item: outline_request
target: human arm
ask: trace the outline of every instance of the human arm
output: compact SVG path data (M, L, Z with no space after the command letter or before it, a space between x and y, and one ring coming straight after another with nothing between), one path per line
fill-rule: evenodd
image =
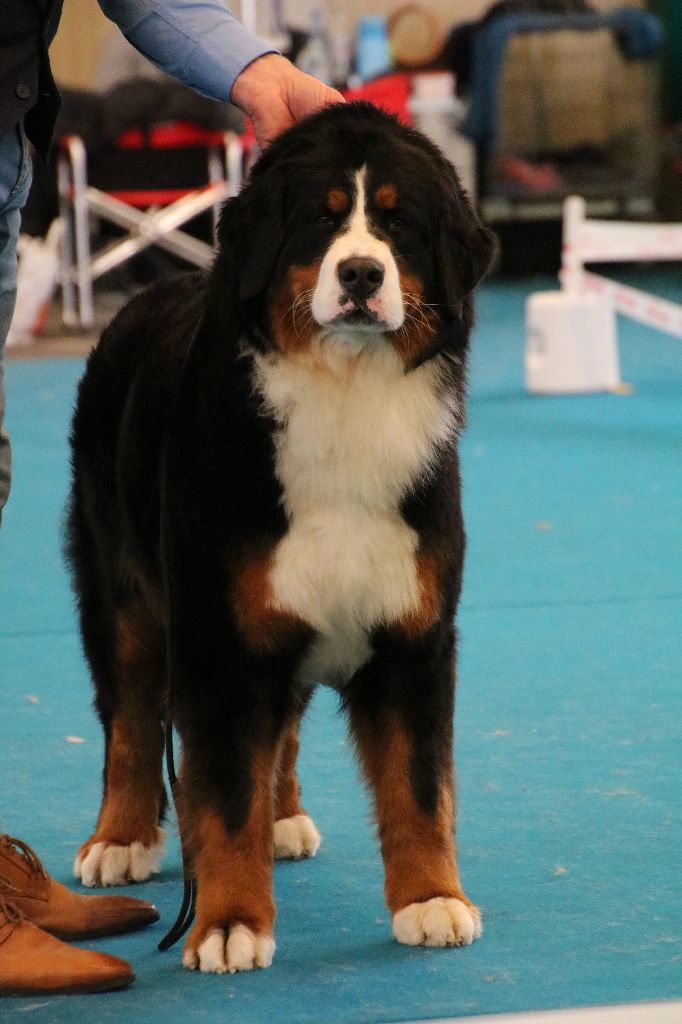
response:
M103 13L117 25L132 45L155 65L202 94L220 101L229 101L235 78L257 58L275 51L266 42L245 28L222 0L98 0Z
M303 74L256 35L247 30L221 0L97 0L105 15L115 22L129 41L154 64L204 95L223 101L231 101L252 118L258 143L264 147L278 134L304 116L330 103L343 101L341 95L313 77Z

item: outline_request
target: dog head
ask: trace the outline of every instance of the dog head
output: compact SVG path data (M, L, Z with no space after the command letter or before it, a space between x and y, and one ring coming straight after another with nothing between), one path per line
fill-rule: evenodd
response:
M299 351L332 338L354 351L371 345L392 344L406 365L416 365L443 346L448 326L462 321L467 297L487 268L493 251L493 237L479 222L461 188L455 170L429 140L368 104L336 105L306 119L276 140L255 165L245 188L225 209L219 232L220 255L215 273L226 272L238 291L238 300L258 325L260 341L287 352Z

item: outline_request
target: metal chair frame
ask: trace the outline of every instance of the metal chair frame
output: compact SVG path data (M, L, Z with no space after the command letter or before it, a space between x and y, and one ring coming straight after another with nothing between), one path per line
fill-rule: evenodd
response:
M88 184L86 147L79 136L69 136L61 141L58 163L58 183L61 229L61 255L62 319L65 326L91 328L94 323L93 283L102 275L153 245L157 245L199 267L207 267L215 252L210 245L179 229L183 224L212 207L215 233L221 202L240 191L244 171L244 147L239 137L231 132L225 132L221 145L207 145L208 185L190 190L168 205L140 209ZM90 245L90 216L96 216L129 230L126 235L93 254Z

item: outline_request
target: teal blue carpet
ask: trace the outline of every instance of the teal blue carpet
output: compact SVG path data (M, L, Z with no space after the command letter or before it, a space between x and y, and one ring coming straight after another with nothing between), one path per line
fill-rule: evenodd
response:
M393 943L382 895L382 873L365 794L358 779L334 696L321 691L305 725L301 764L304 801L325 838L315 861L276 866L278 952L271 970L236 976L200 976L180 969L178 947L161 955L155 945L173 919L182 893L177 842L172 839L162 875L133 891L158 903L163 920L148 931L95 944L134 963L137 983L125 993L75 998L10 1000L0 1003L0 1018L74 1024L85 1015L98 1022L238 1022L242 1024L358 1024L682 996L682 849L679 764L682 703L682 342L631 324L620 325L623 377L635 387L632 396L528 397L522 382L523 303L530 288L554 286L545 280L530 286L491 284L482 289L472 361L468 427L462 443L464 490L469 543L460 625L461 645L457 724L460 856L466 890L484 908L486 932L481 942L462 950L410 949ZM67 882L73 853L94 824L100 792L101 742L58 541L67 484L67 432L80 361L10 363L8 385L16 474L0 545L0 823L34 845L56 877ZM669 276L657 288L682 301L681 281Z

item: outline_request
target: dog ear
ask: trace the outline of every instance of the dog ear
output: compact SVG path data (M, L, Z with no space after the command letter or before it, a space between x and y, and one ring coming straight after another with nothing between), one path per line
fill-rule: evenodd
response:
M461 187L455 173L448 165L443 176L442 206L438 215L439 220L437 258L445 301L455 311L461 309L463 299L470 294L489 268L496 249L496 237L482 224Z
M266 291L272 279L284 238L284 206L281 179L275 181L275 175L259 172L258 164L239 194L224 205L218 227L219 263L227 264L228 279L236 284L240 301L248 301L254 299Z

